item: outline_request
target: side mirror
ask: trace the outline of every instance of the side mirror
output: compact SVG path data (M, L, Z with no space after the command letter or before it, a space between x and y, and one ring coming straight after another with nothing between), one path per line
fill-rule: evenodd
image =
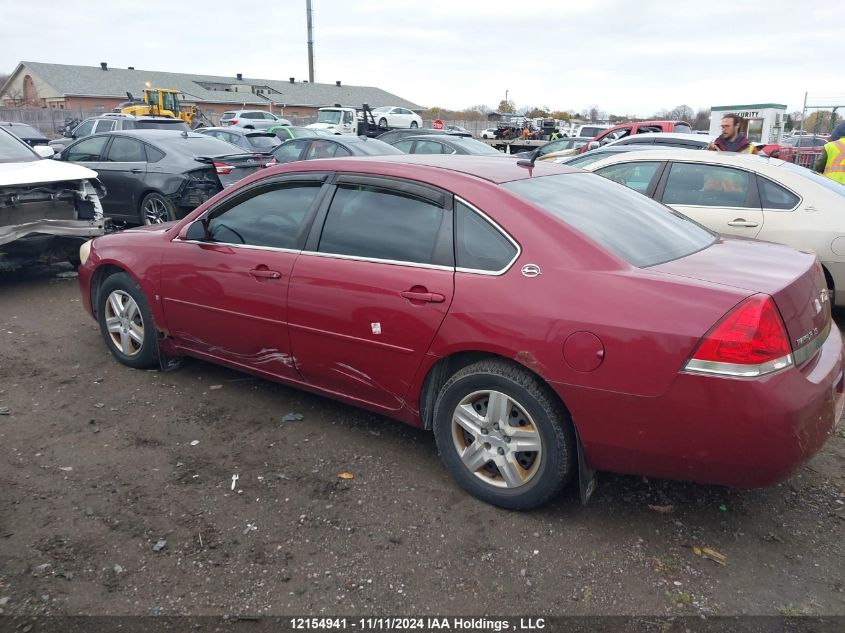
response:
M210 238L208 231L208 219L202 218L188 225L187 229L183 235L180 235L183 239L191 241L208 241Z
M51 158L55 155L55 151L53 148L46 145L38 145L33 147L33 149L42 159L46 159Z
M600 147L600 143L596 141L591 141L588 145L588 151L591 150L596 149Z

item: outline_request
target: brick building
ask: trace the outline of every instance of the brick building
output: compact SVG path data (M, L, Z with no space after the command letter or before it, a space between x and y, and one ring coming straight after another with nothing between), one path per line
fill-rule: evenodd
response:
M177 89L184 103L197 106L207 113L219 113L234 109L264 109L280 115L293 117L314 115L319 107L339 104L354 108L366 103L373 107L384 105L398 106L421 112L423 107L376 87L343 85L340 81L331 84L311 83L307 81L258 79L245 77L240 74L232 77L140 70L133 68L111 68L105 62L95 67L22 61L0 89L0 106L110 111L126 99L127 91L140 98L145 87Z

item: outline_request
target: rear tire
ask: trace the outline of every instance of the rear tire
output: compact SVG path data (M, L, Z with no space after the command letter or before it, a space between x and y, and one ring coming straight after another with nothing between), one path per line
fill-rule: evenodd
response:
M118 361L127 366L140 369L147 369L158 365L157 331L149 305L139 285L127 273L117 273L106 278L98 292L97 317L103 337L109 350Z
M147 225L157 224L169 221L176 220L176 208L172 201L168 198L158 193L150 193L143 198L140 207L140 216L142 224Z
M417 129L418 127L418 125L415 120L410 123L410 129Z
M378 126L380 129L387 130L388 128L387 120L385 118L381 118L378 123Z
M440 455L450 473L467 492L487 503L513 510L527 510L545 504L558 494L568 482L574 462L575 446L572 424L567 412L547 386L527 370L503 361L490 360L479 362L460 370L448 380L439 393L434 411L433 430Z

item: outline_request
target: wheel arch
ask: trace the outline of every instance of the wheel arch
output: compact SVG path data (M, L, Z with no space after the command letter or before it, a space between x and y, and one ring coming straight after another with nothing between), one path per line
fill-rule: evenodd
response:
M123 273L132 276L128 270L122 267L112 263L107 263L98 267L92 275L90 286L92 311L95 321L98 321L97 307L99 304L99 296L100 288L107 278L116 274Z
M524 363L520 361L518 355L516 360L493 352L477 350L467 350L452 353L439 359L428 371L423 381L419 399L419 415L425 430L433 430L433 413L437 396L450 377L465 367L483 360L497 360L519 368L533 375L548 392L565 410L574 427L575 423L569 408L563 400L543 376Z

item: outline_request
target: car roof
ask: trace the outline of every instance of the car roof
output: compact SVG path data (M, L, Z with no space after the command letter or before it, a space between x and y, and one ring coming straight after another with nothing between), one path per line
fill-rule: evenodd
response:
M188 138L209 138L205 135L181 130L151 129L131 129L129 130L115 130L93 135L94 136L121 136L134 137L139 139L152 141L177 138L179 137Z
M709 151L694 149L668 148L670 149L647 149L635 152L628 157L629 160L641 161L652 160L693 160L697 162L713 164L738 165L752 168L764 165L777 166L782 165L784 161L776 158L740 153ZM598 161L589 166L593 167L597 165Z
M341 164L349 161L385 164L395 164L413 166L429 169L440 169L477 177L497 184L534 177L583 172L581 170L563 165L537 162L532 168L518 164L527 161L505 160L495 156L470 155L414 154L392 154L390 155L368 156L349 158L337 158L302 161L308 164L308 169L333 169L327 165ZM296 163L286 163L291 165Z
M275 134L262 129L258 130L242 128L236 126L224 127L216 126L218 127L209 127L201 128L202 130L223 131L246 136L253 135L275 136ZM204 134L204 132L194 132L200 134ZM277 126L280 127L288 127L286 126Z
M630 138L638 138L642 137L647 138L663 138L670 139L693 140L701 142L706 142L705 134L672 132L671 132L653 132L649 133L637 134L625 137L617 140L624 140ZM709 131L707 135L715 137L717 134L710 134Z

